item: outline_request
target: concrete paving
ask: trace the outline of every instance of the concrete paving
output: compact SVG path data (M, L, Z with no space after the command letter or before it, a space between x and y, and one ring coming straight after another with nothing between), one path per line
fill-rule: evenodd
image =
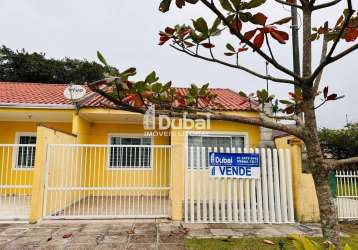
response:
M48 222L34 225L15 223L5 224L7 223L0 224L0 249L27 249L105 249L168 249L175 250L184 249L184 238L186 231L180 227L168 222L163 222L159 223L154 221L146 222L126 221L93 221L89 222L85 221L81 222Z
M293 233L311 236L321 236L321 231L319 225L315 224L308 225L292 224L271 225L267 224L186 224L175 223L165 220L114 220L110 221L47 221L33 225L22 223L0 223L0 249L92 249L167 249L174 250L185 249L184 240L186 237L193 238L217 238L266 237L285 237L289 234Z

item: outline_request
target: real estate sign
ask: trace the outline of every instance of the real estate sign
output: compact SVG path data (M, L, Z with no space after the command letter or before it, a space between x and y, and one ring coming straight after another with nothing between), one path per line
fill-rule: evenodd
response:
M210 177L238 178L255 179L260 178L260 158L259 154L249 153L226 153L210 152L209 155Z

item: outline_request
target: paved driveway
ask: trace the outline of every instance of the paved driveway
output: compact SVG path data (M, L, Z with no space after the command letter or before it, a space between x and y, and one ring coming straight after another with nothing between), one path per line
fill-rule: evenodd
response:
M153 223L154 222L143 223L110 221L102 222L91 221L93 222L74 222L58 223L54 222L35 225L23 224L0 224L0 249L91 249L168 249L173 250L180 249L184 249L184 239L185 231L169 222Z

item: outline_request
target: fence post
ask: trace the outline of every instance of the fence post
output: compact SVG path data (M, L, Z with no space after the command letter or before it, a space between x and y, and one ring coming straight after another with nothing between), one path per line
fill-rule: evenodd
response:
M42 217L43 203L44 192L45 170L46 161L47 147L46 128L38 125L37 130L36 148L35 161L35 166L33 172L32 195L30 211L30 215L29 222L32 223L36 223Z
M292 178L294 205L295 217L296 221L302 222L306 222L319 221L319 210L315 187L313 179L311 174L302 173L302 148L303 144L301 140L297 139L289 139L288 142L290 147L292 158L291 157L292 169Z
M172 220L181 221L183 217L183 203L184 199L185 165L186 152L185 151L185 136L183 136L183 132L172 129L171 133L172 157L171 168L172 172L171 175L172 182L171 183L171 216Z

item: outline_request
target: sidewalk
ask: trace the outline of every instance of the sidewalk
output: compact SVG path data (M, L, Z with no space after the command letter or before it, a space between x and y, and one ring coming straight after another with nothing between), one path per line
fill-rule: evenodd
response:
M257 224L248 225L244 224L185 224L181 225L167 221L142 220L132 221L126 221L115 220L111 221L51 221L33 225L17 223L4 223L0 224L0 249L113 249L168 249L173 250L184 249L184 237L195 238L222 238L261 237L284 237L291 233L304 234L310 236L321 236L321 231L318 224L307 225L291 224L292 225L283 224L279 225Z

